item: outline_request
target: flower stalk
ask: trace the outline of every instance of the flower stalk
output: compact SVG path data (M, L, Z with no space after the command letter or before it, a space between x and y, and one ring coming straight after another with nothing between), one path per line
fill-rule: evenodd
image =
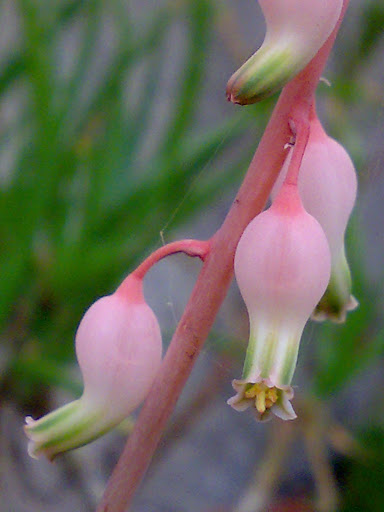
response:
M234 202L223 224L211 240L211 246L186 308L173 337L159 372L152 387L157 394L150 393L145 401L134 429L113 472L97 512L125 512L147 468L178 398L192 369L197 356L212 326L218 310L225 296L233 275L233 260L237 244L244 229L255 216L262 211L284 161L286 153L284 147L290 138L289 119L292 113L292 105L299 103L309 112L317 85L336 37L337 32L348 5L348 0L344 0L341 15L332 34L317 55L297 77L284 88L256 152L251 162L246 176Z

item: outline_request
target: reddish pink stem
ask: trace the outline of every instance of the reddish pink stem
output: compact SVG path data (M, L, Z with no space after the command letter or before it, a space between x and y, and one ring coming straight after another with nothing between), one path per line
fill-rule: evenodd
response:
M223 224L211 240L212 245L182 317L176 330L162 365L118 463L115 468L97 512L125 512L149 464L169 417L191 371L194 362L209 332L232 279L234 254L239 239L246 226L263 208L283 163L285 156L284 147L290 137L289 120L293 115L292 107L299 105L309 113L317 84L335 39L337 31L346 9L349 0L344 0L343 10L336 28L319 53L299 75L285 87L280 97L257 150L252 160L247 174L235 200Z
M310 132L310 125L308 112L305 113L308 115L296 116L291 119L291 129L294 129L294 133L295 141L292 155L284 182L286 184L297 186L301 164L308 141Z
M176 241L161 247L155 251L138 266L132 273L137 279L143 279L145 275L153 265L157 263L160 260L170 255L182 252L191 257L198 257L204 261L210 249L211 241L202 241L190 239L185 239L187 240Z
M143 288L143 279L152 266L162 259L173 254L182 252L192 257L199 257L204 261L210 249L211 241L202 241L190 239L185 239L187 240L176 241L161 247L152 253L131 273L125 278L116 291L116 293L121 294L131 301L142 302L144 301Z

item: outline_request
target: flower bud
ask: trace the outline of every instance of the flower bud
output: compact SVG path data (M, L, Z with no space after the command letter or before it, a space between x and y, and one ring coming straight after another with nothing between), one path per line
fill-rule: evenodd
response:
M357 180L354 166L348 154L340 144L326 134L318 118L314 116L311 122L310 135L300 169L298 181L300 195L305 209L319 221L326 235L330 249L332 266L330 282L324 295L313 313L312 318L319 321L328 318L336 322L345 322L346 312L355 309L358 304L355 298L351 294L351 276L345 253L344 240L347 224L356 199L357 191ZM277 192L286 174L287 165L284 165L273 191L272 196Z
M232 382L237 394L227 402L238 410L244 410L250 406L254 407L259 420L267 419L271 412L283 419L292 419L296 417L290 402L294 392L290 386L296 364L301 334L310 315L326 289L330 274L330 255L326 238L319 223L305 211L301 203L296 186L285 184L271 207L256 217L246 228L239 242L235 257L235 274L239 288L247 307L250 323L250 336L242 379Z
M228 82L226 92L229 101L243 105L254 103L263 99L280 89L306 66L325 42L335 27L341 12L343 0L258 0L266 20L266 34L262 45L232 76Z
M84 391L80 398L35 421L27 417L25 431L30 440L29 453L33 456L44 454L51 460L58 454L85 444L97 438L123 421L145 398L160 365L162 348L161 333L156 317L144 300L142 293L142 281L130 276L114 294L100 298L88 309L80 323L76 335L76 353L84 381Z

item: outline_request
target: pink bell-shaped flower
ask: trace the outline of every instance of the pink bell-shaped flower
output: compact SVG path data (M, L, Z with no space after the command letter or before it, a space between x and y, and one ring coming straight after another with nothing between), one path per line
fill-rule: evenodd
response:
M84 391L80 398L35 421L31 418L26 419L25 431L30 440L29 452L33 457L43 454L50 459L61 453L85 444L97 438L123 421L145 398L161 363L162 346L161 333L156 317L144 300L142 292L142 281L131 275L123 283L114 294L100 298L86 312L78 328L76 335L76 352L84 383Z
M238 411L253 406L259 420L266 420L271 412L283 419L292 419L296 417L290 402L294 392L290 386L296 364L301 335L307 320L326 289L330 274L330 255L327 240L319 223L303 209L296 185L284 184L271 207L256 217L246 228L239 242L235 257L235 274L238 285L248 310L250 325L250 336L242 378L232 382L237 394L227 402Z
M317 117L313 111L310 128L310 135L300 168L298 181L300 195L305 209L319 221L326 235L331 253L331 277L326 292L313 312L312 319L321 321L328 318L336 322L345 322L346 313L356 308L358 303L351 293L352 284L350 270L346 259L344 241L346 227L356 199L357 191L357 178L353 163L345 149L336 141L327 135ZM276 194L285 177L290 157L288 156L273 190L272 197Z
M227 85L227 96L230 101L243 105L257 102L270 95L280 89L306 66L325 42L335 27L341 12L343 0L259 0L266 22L266 33L262 46L232 75Z

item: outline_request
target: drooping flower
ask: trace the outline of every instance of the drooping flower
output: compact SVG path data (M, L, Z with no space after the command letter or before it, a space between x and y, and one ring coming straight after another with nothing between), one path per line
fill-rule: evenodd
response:
M356 308L358 303L351 293L352 284L350 270L346 259L344 242L346 227L356 199L357 191L357 178L353 163L345 149L336 141L327 135L313 110L310 128L310 135L300 169L298 182L300 195L305 209L318 220L326 234L331 253L331 262L332 266L330 282L325 293L313 313L312 318L319 321L328 318L336 322L345 322L346 313ZM284 165L273 190L272 197L276 194L284 179L288 165Z
M343 0L258 0L266 20L266 33L262 46L232 75L227 85L227 96L230 101L243 105L257 102L279 90L308 64L328 38L336 24L341 12Z
M51 460L58 454L85 444L97 438L123 421L146 397L160 364L162 348L161 333L156 317L144 300L142 292L142 281L130 275L114 294L100 298L88 309L80 323L76 335L76 353L84 381L84 391L80 398L35 421L31 418L26 419L25 432L30 440L29 452L33 457L43 454Z
M291 382L296 364L301 335L307 320L326 289L330 274L330 255L327 240L319 223L303 209L296 185L284 184L271 207L256 217L246 228L238 245L235 258L235 276L248 311L250 324L250 336L242 379L232 382L237 394L227 402L238 411L253 407L259 420L267 419L271 412L283 419L292 419L296 417L290 401L293 396Z

